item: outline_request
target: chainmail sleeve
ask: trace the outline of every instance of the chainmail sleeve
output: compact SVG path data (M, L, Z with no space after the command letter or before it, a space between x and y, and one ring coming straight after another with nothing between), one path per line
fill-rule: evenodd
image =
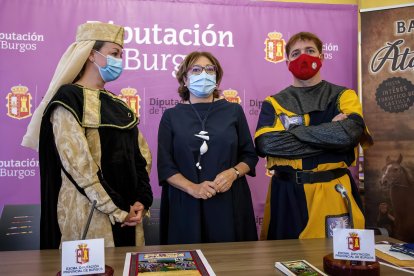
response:
M290 132L285 130L285 128L276 113L277 113L272 103L274 100L269 96L263 103L257 126L255 137L256 151L259 156L263 157L267 156L278 157L289 159L295 159L313 156L317 155L323 152L323 150L314 147L303 142Z
M282 131L278 132L277 131L265 133L260 136L256 138L256 149L259 156L263 157L265 156L280 157L288 159L293 159L309 157L317 155L323 152L323 150L312 146L305 143L301 141L294 135L287 131Z
M325 123L314 126L307 126L299 125L289 129L289 133L293 134L297 139L304 143L306 143L315 148L329 150L347 150L354 147L358 144L364 129L364 122L360 116L350 114L347 119L340 121Z

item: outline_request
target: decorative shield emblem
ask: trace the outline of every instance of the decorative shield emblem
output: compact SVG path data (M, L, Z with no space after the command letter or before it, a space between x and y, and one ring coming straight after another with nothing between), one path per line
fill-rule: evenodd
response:
M360 250L360 238L359 238L357 233L350 233L350 236L348 238L348 249L355 251Z
M7 101L7 111L8 109L7 115L12 118L17 119L23 119L32 116L31 109L32 105L31 104L31 99L32 99L31 95L28 91L28 87L19 85L11 87L11 93L8 93L6 97Z
M76 262L80 264L83 264L89 262L89 248L87 248L87 244L80 244L79 243L78 248L76 251Z
M239 96L237 91L232 89L227 89L229 90L224 90L222 93L224 98L229 102L240 104L241 102L241 100Z
M282 34L278 32L270 32L272 33L268 33L268 39L267 37L264 43L266 46L264 50L265 52L265 60L266 60L273 63L277 63L281 62L285 60L285 44L286 44L284 39L282 39Z
M125 88L121 89L121 93L118 97L121 99L133 110L137 117L140 117L140 111L139 113L140 107L140 103L141 99L139 95L136 95L137 91L135 88L133 88L127 87L129 88Z

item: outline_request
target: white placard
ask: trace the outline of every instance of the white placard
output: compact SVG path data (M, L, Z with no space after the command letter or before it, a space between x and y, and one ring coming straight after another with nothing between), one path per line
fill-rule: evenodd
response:
M104 239L92 239L88 240L67 241L62 243L62 268L61 275L84 275L102 273L106 272L105 271Z
M361 261L375 261L375 247L374 230L348 229L343 229L337 228L333 230L333 237L334 259L350 260Z

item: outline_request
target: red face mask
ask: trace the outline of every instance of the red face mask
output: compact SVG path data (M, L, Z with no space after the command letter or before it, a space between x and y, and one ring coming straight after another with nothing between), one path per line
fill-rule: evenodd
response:
M289 69L296 78L303 80L307 80L313 77L319 71L322 66L321 59L318 57L311 56L306 54L301 54L298 58L294 60L289 63Z

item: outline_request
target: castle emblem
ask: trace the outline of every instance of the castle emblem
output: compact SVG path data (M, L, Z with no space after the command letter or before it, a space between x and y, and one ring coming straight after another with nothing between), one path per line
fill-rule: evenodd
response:
M31 110L31 106L32 108L31 101L32 97L29 92L28 87L19 85L11 87L11 93L8 93L6 97L7 101L7 105L6 106L8 111L7 114L10 117L16 119L23 119L32 116Z
M139 103L141 100L140 96L136 94L137 92L138 91L134 88L127 87L129 88L125 88L121 89L121 94L117 96L121 99L133 110L137 117L140 117L140 111L139 113L140 107L140 103Z
M237 91L232 89L227 89L229 90L224 90L222 93L224 98L229 102L240 104L241 103L241 99L238 95L238 93Z
M76 251L76 262L80 264L83 264L89 262L89 248L87 248L87 244L85 243L83 243L78 245L78 249Z
M282 33L276 32L270 32L264 43L266 46L265 50L264 48L265 54L265 60L266 60L273 63L277 63L281 62L285 60L285 44L286 44L284 39L282 39Z
M348 249L353 250L351 251L356 251L360 250L360 238L357 233L349 233L348 242Z

